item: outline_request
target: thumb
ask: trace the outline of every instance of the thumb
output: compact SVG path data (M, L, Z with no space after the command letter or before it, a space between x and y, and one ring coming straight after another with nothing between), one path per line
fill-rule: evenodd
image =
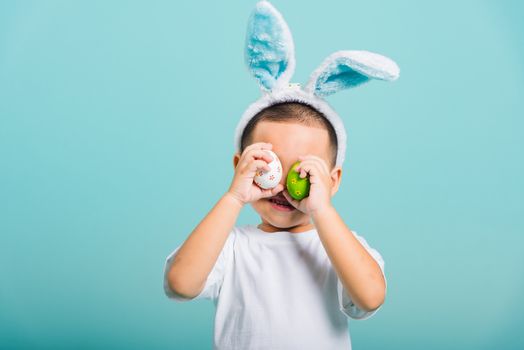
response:
M267 189L262 191L262 198L272 197L273 196L277 194L283 190L283 185L279 183L277 186L271 189Z
M283 190L284 188L284 186L283 185L279 183L276 187L272 189L272 196L276 195L277 194Z
M290 203L296 208L298 208L300 202L291 197L291 195L285 191L284 191L283 195L288 201Z

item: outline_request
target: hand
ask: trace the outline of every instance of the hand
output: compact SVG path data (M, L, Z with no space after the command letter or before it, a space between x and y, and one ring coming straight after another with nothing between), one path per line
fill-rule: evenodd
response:
M274 189L263 189L254 183L254 177L258 169L267 171L271 170L268 165L273 159L271 155L263 150L271 150L273 144L260 142L252 144L245 148L235 168L235 174L228 192L237 198L242 204L246 204L262 198L272 197L283 190L283 185L279 183Z
M322 158L311 155L299 156L300 164L296 167L296 171L300 173L299 177L303 178L309 174L310 186L309 195L300 201L294 200L287 191L283 191L283 194L288 201L297 209L309 215L312 215L331 206L331 194L332 182L328 166Z

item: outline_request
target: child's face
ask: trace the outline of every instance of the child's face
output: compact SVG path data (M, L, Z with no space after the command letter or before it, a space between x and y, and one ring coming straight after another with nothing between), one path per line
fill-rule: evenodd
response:
M286 192L286 175L293 164L297 161L300 155L314 155L323 159L329 168L331 157L329 143L329 135L326 129L294 123L287 123L263 121L257 124L252 135L252 143L265 142L273 144L272 151L276 153L280 160L283 168L283 175L280 182ZM313 228L308 215L296 209L289 211L279 210L273 207L267 197L251 203L252 206L262 219L261 229L272 232L284 229L291 232L301 232ZM338 189L341 173L341 167L336 167L331 170L332 187L333 195ZM238 152L234 158L234 165L238 164L239 156ZM281 192L276 196L284 198Z

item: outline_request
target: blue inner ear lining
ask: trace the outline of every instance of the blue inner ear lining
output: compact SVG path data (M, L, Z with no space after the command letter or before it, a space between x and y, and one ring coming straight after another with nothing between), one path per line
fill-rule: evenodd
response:
M286 67L286 62L277 62L259 61L256 68L253 67L252 70L255 76L266 89L272 89L275 84L275 82L281 75L284 71Z
M287 61L285 62L261 61L260 60L258 69L263 69L267 71L275 80L279 78L284 71L287 65Z
M290 48L287 44L283 26L275 15L266 8L260 8L257 12L253 13L249 21L246 39L246 59L248 67L258 80L261 85L268 90L272 89L277 79L285 72L289 65Z
M361 74L353 70L349 69L348 71L340 73L336 75L328 77L324 84L335 83L341 84L345 87L352 87L363 83L371 79L366 76Z
M350 67L343 65L335 65L331 69L327 69L318 79L315 87L315 91L321 94L329 94L334 93L340 90L357 86L370 80L370 78L354 70Z

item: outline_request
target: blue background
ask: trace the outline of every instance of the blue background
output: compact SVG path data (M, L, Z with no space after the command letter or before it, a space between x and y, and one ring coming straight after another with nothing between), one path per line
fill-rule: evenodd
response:
M150 1L7 1L0 6L0 348L73 348L179 349L211 347L214 307L208 299L179 304L166 297L161 286L165 257L183 241L229 187L233 174L233 132L243 110L259 96L259 89L243 63L245 26L256 1L198 2ZM389 284L385 305L371 320L349 322L354 349L523 349L524 310L523 145L524 40L523 7L518 1L341 1L312 2L273 0L291 28L296 47L297 67L292 81L302 83L327 55L338 50L370 50L393 58L402 70L396 83L375 82L328 97L328 101L345 120L349 140L341 187L333 201L348 226L362 235L383 255ZM250 206L242 211L238 224L260 222Z

